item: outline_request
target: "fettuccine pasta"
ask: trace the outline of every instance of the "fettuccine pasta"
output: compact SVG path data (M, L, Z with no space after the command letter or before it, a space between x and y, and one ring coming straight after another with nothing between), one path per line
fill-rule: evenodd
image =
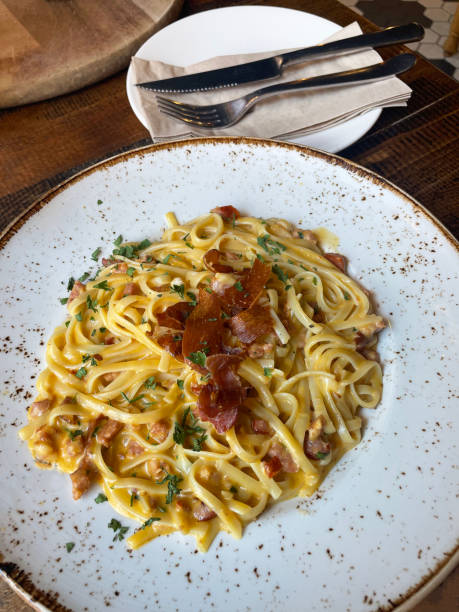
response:
M374 408L381 399L382 375L376 350L377 334L386 324L373 310L366 290L345 274L345 257L335 253L324 253L315 234L280 219L261 219L241 215L233 206L224 206L181 226L172 212L166 215L167 228L159 242L124 243L121 235L115 242L114 249L93 278L70 279L66 322L56 328L46 347L46 368L37 379L37 398L28 411L29 422L20 432L39 468L56 468L71 475L73 498L78 499L96 481L104 489L96 497L97 503L107 501L118 513L141 523L127 541L134 550L153 538L176 531L195 536L199 550L206 551L217 534L223 530L240 539L245 525L257 518L270 505L295 496L311 496L337 461L361 439L360 407ZM121 540L127 529L115 518L109 525ZM92 258L101 256L98 248Z

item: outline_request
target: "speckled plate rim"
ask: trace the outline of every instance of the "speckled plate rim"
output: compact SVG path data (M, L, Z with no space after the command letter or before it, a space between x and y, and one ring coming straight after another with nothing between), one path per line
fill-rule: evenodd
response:
M340 156L302 145L267 139L239 137L200 138L180 140L143 146L115 155L93 164L68 178L38 198L24 211L11 222L7 226L0 234L0 251L31 217L37 213L57 195L81 179L107 166L115 165L135 156L157 151L206 144L215 144L222 143L250 145L273 146L296 151L321 159L333 165L339 165L348 171L362 176L402 197L406 204L422 213L429 221L435 225L457 251L459 251L459 243L449 230L426 208L414 198L390 181L358 164ZM446 554L444 559L423 579L409 589L399 599L393 610L399 612L406 612L418 604L442 582L459 564L459 545ZM53 612L39 601L40 591L35 594L30 593L9 575L7 571L0 567L0 577L26 602L37 612Z

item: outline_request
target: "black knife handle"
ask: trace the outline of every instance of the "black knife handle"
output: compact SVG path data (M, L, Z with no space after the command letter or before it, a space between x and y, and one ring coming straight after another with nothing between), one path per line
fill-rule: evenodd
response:
M286 53L281 55L282 65L284 67L307 61L349 53L357 50L361 50L384 46L417 41L422 39L424 35L424 28L419 24L413 22L405 25L391 27L375 33L364 34L328 43Z

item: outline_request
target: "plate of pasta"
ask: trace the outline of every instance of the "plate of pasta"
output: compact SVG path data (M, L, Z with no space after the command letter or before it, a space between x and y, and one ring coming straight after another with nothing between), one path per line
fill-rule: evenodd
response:
M0 508L5 521L0 536L3 574L23 596L53 609L141 609L154 604L157 609L303 609L306 584L309 609L408 609L456 563L453 520L457 510L453 466L457 417L453 404L456 341L453 284L457 277L457 246L451 236L419 205L395 187L338 157L284 143L223 137L148 147L107 161L73 179L33 207L4 234L0 243L0 270L4 299L0 309L2 377L0 448L8 473ZM415 502L417 521L411 520Z

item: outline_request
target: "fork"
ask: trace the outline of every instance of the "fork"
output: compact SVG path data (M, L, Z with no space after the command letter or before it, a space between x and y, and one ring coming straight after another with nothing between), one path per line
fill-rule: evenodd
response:
M267 98L283 93L296 91L335 87L343 85L351 85L382 80L401 73L413 67L416 61L416 55L405 53L392 58L385 62L358 69L356 69L282 83L258 89L244 96L222 103L210 105L196 105L188 104L161 96L156 96L158 107L162 113L180 121L203 128L225 128L235 124L257 103Z

